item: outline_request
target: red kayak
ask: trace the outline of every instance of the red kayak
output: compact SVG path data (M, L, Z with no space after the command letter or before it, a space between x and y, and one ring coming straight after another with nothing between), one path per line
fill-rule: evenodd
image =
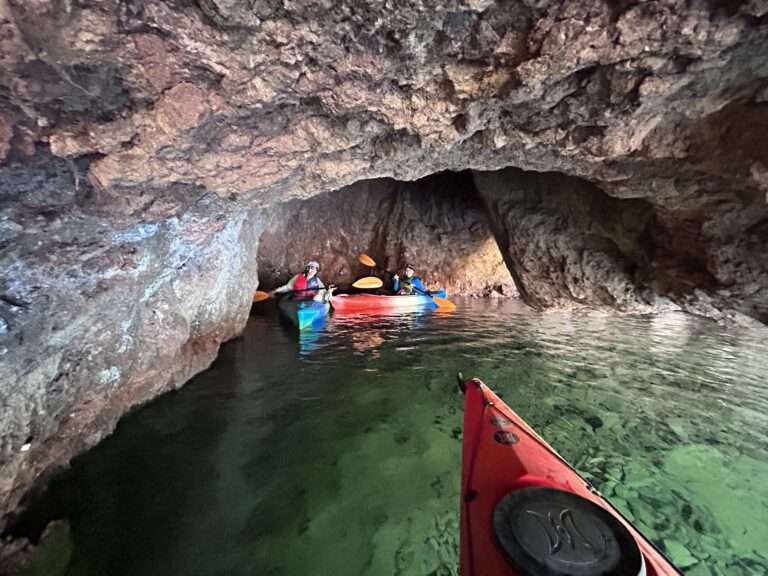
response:
M635 528L511 409L477 378L462 384L465 394L465 403L461 491L460 574L466 576L679 576L680 572Z
M359 293L357 294L344 294L334 295L331 299L331 304L335 311L342 313L369 313L373 314L409 312L433 309L437 307L433 299L427 295L386 295ZM435 292L435 296L444 297L444 291Z

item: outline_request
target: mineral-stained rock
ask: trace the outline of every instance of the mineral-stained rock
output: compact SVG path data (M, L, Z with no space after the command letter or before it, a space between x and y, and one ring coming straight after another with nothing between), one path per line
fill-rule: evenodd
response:
M648 235L654 236L647 271L662 270L655 287L678 300L698 300L695 288L703 289L716 311L731 304L745 313L765 319L765 258L759 248L766 237L766 90L768 86L768 31L763 3L661 2L629 3L502 0L392 3L386 0L286 2L207 1L193 2L108 2L95 6L42 0L31 3L3 0L0 6L3 64L0 81L9 96L1 102L3 156L24 138L50 142L53 153L68 158L91 156L88 176L103 203L138 216L151 203L134 200L145 195L167 205L182 202L179 191L207 191L264 206L295 197L307 197L381 175L410 180L446 169L494 170L509 166L529 171L560 172L589 182L611 197L641 199L652 206ZM637 299L634 272L607 262L604 252L585 251L591 267L622 276L593 285L587 277L559 295L581 301L625 303ZM528 277L528 285L546 283L546 276Z
M77 205L74 178L67 162L43 157L36 165L4 169L0 175L6 186L0 199L0 312L4 328L0 333L0 511L13 510L36 479L98 441L112 430L120 416L133 406L180 385L212 362L221 342L237 335L246 321L252 293L257 285L255 248L258 242L258 224L248 211L210 195L199 198L194 206L164 218L143 222L117 220L85 212Z
M638 298L637 278L674 300L718 316L727 306L766 319L766 236L768 180L766 92L768 88L768 29L764 2L727 4L674 1L633 3L500 0L392 3L388 0L278 3L245 1L60 3L1 0L0 11L1 85L9 96L0 103L0 153L29 149L30 139L49 142L54 155L91 158L87 176L103 205L138 216L155 202L170 209L186 194L204 191L262 206L337 189L359 180L387 176L409 181L446 169L494 170L510 166L528 171L560 173L589 182L607 196L646 202L649 220L645 237L633 239L645 252L639 277L632 258L588 249L581 258L597 276L618 273L618 278L591 278L588 270L555 297L537 296L539 304L567 299L627 305ZM549 266L526 279L531 295L547 292ZM606 200L604 213L623 205Z
M470 174L440 174L417 182L398 182L390 179L359 182L338 191L318 196L306 201L295 201L270 209L259 245L259 265L260 285L269 288L283 282L302 269L307 260L318 260L321 265L321 277L327 283L345 284L372 272L358 263L357 256L365 252L374 258L380 269L375 271L389 283L391 277L381 270L401 271L406 262L413 264L428 286L443 286L452 294L489 295L491 291L508 296L516 296L516 290L488 224L487 218Z
M735 176L728 188L745 188L752 164L766 165L759 146L761 131L728 130L729 122L718 122L719 130L703 134L701 128L729 107L758 107L768 76L764 11L753 3L723 6L705 2L649 2L636 5L591 0L587 2L474 1L393 3L384 0L329 2L110 2L95 6L45 1L30 3L2 1L4 70L0 80L11 96L4 105L19 123L45 124L51 135L81 132L80 145L54 148L65 155L107 151L91 168L92 178L103 188L183 183L203 186L222 195L234 193L263 202L288 196L307 196L377 175L411 179L447 168L493 169L508 165L537 170L553 170L609 183L613 194L655 196L681 193L713 172ZM113 134L100 128L122 118L136 128L122 149L113 148ZM702 148L725 150L727 158L696 153ZM163 122L184 110L178 123Z

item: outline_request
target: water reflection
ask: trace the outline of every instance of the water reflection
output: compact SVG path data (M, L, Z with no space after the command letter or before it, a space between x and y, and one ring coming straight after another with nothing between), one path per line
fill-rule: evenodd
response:
M632 520L690 574L768 574L768 547L765 528L768 510L768 339L763 329L729 329L681 313L636 317L584 311L536 313L510 303L463 302L457 313L381 317L332 316L324 330L299 334L282 329L275 317L253 318L243 338L228 345L214 367L176 394L164 397L124 419L114 435L80 460L40 507L58 511L71 520L76 549L68 576L99 574L254 574L415 575L456 573L458 488L461 432L461 400L454 388L455 371L484 378L559 451L592 480Z

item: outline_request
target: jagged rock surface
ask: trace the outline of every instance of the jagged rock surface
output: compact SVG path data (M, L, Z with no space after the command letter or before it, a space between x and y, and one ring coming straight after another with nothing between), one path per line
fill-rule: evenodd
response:
M129 408L181 385L215 359L220 343L237 335L244 326L257 277L255 250L259 233L257 222L248 211L209 195L199 197L194 205L168 217L145 222L123 221L84 211L78 205L72 169L66 162L42 155L34 164L0 170L4 187L0 196L0 364L0 512L12 511L33 482L106 436Z
M752 189L765 185L764 131L750 119L766 122L763 108L768 70L765 17L768 7L764 2L729 4L673 1L641 3L486 0L408 2L267 2L206 0L198 2L111 1L88 7L49 0L28 2L2 1L4 71L0 83L9 95L3 106L9 147L35 138L49 141L54 154L66 157L99 154L88 175L106 196L121 196L129 190L163 189L173 183L195 184L224 195L234 194L263 202L295 195L308 196L377 175L411 179L444 169L517 167L525 169L559 171L605 183L612 195L650 196L676 203L719 188Z
M721 197L706 210L677 213L644 198L617 198L609 196L594 184L561 174L524 172L515 168L475 175L475 181L492 217L495 232L508 266L524 298L532 304L544 307L574 302L628 309L639 309L670 304L669 299L684 307L718 317L724 314L717 309L732 307L742 314L766 320L768 316L768 252L758 248L766 233L765 208L751 200Z
M647 199L664 231L671 231L669 257L705 259L711 282L698 288L716 307L732 304L765 320L765 261L754 254L768 233L768 177L766 96L768 83L768 2L733 3L665 1L639 3L490 0L399 2L372 0L367 2L206 0L195 2L116 1L92 6L48 0L1 0L0 17L3 64L0 83L7 95L0 106L0 153L15 158L31 152L36 142L47 142L55 156L92 159L87 176L97 189L93 201L124 213L140 215L158 206L183 202L187 190L203 190L263 206L295 197L307 197L381 175L409 181L444 169L493 170L510 166L530 171L555 171L590 181L611 197ZM699 236L707 239L707 256L694 252ZM684 236L688 241L678 250L674 242ZM696 284L694 277L675 284Z
M389 283L390 279L382 270L401 271L406 262L413 264L428 286L442 286L452 295L488 295L493 292L507 296L516 296L516 290L491 231L485 211L477 196L471 176L464 174L440 174L415 182L400 182L388 179L359 182L348 187L304 201L294 201L269 209L259 247L259 266L260 286L270 288L286 281L312 259L321 263L321 277L326 282L347 284L372 272L358 263L357 256L365 252L374 258L380 269L375 271Z
M574 302L600 304L625 308L636 306L643 298L636 292L638 269L647 268L650 261L646 235L653 213L650 203L639 199L619 199L610 197L588 182L559 174L543 174L508 169L489 173L475 173L478 189L494 219L493 225L511 273L520 284L522 294L528 302L541 307Z

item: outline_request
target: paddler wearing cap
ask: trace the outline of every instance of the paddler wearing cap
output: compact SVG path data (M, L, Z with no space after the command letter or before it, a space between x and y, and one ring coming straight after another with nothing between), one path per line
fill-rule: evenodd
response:
M421 278L415 275L415 267L411 264L407 264L404 270L404 274L402 280L396 273L393 277L393 293L401 295L423 294L427 293L427 288L425 287Z
M320 266L318 262L313 260L307 263L302 273L295 275L285 284L271 291L271 295L293 292L292 297L297 300L306 300L327 301L330 297L334 287L330 286L326 291L325 286L318 276Z

